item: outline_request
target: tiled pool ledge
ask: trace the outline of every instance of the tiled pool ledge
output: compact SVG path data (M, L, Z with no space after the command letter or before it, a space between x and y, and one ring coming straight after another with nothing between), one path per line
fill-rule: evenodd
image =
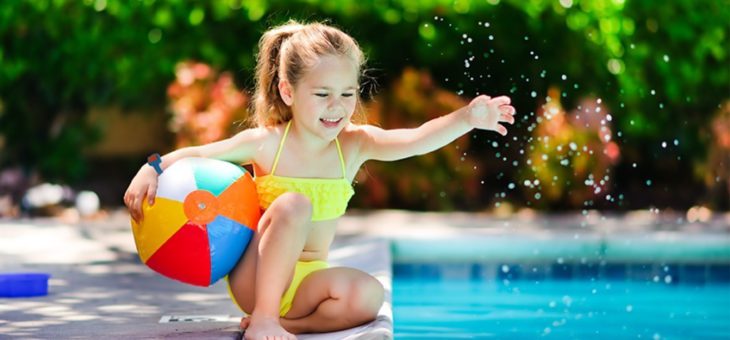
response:
M463 234L418 239L400 237L392 238L392 249L394 258L398 261L405 262L417 261L426 262L496 261L509 262L561 261L572 262L639 262L710 263L730 263L730 239L727 235L699 236L675 235L668 237L661 235L613 235L552 235L548 237L536 237L528 235L500 236L479 234L465 230Z
M344 218L341 228L342 233L363 234L391 240L393 256L397 262L463 262L468 261L499 262L546 262L559 260L569 262L581 261L586 262L633 263L730 263L730 218L723 215L706 224L676 223L676 217L637 217L630 214L610 217L588 217L582 214L545 216L540 218L517 217L509 219L500 219L477 214L455 213L418 213L398 211L380 211L370 213L354 214Z

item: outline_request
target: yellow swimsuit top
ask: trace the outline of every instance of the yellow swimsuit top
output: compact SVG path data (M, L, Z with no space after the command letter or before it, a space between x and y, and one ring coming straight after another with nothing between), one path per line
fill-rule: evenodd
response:
M267 209L275 199L286 192L294 192L302 194L309 198L313 207L312 216L312 221L319 221L337 218L344 214L350 199L354 194L354 190L351 184L347 179L344 159L342 153L339 142L335 139L343 174L343 178L304 178L276 176L275 172L281 152L291 124L290 120L286 127L278 148L270 175L256 176L254 180L257 186L259 201L261 209Z

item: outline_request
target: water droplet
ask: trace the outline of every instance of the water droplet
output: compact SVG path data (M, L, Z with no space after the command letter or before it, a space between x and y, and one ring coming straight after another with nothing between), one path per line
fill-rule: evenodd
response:
M647 186L651 186L652 185L652 181L650 180L646 180L646 184Z
M666 148L667 144L664 140L661 145L662 145L662 148Z
M503 265L502 264L501 269L503 273L508 273L510 269L509 266L505 265Z
M515 188L515 184L513 183L509 183L508 186L509 189L511 190Z
M567 78L567 77L564 73L561 77L562 80L566 80Z
M626 311L630 313L631 312L633 311L633 306L631 305L627 305L626 307Z
M665 54L663 57L663 59L665 62L669 62L670 59L668 55Z
M678 139L674 139L674 141L673 142L676 147L677 145L678 147L679 143Z
M531 93L531 97L534 98L536 98L537 94L535 91L532 91Z

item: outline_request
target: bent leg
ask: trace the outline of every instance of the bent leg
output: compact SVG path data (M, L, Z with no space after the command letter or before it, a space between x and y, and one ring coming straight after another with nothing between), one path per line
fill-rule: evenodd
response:
M231 291L240 307L251 314L251 321L245 334L247 339L262 338L268 335L290 338L278 324L280 300L291 279L295 264L303 249L309 232L312 206L308 199L303 195L292 193L286 193L277 198L262 216L257 234L244 255L244 257L229 276ZM274 330L278 327L279 331Z
M372 276L357 269L342 267L323 269L310 274L303 280L296 293L290 310L281 320L281 325L288 331L294 334L337 331L355 327L374 320L383 302L384 296L383 286Z

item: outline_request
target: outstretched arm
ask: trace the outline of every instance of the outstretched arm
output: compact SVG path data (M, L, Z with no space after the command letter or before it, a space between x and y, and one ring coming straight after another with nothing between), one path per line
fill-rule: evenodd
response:
M513 124L515 110L510 104L510 99L505 96L492 98L483 95L472 100L470 104L451 113L429 121L417 128L385 130L374 126L365 126L363 129L366 135L361 151L361 157L365 160L393 161L427 153L438 149L450 143L459 137L475 128L495 131L503 135L507 135L507 130L501 123Z

